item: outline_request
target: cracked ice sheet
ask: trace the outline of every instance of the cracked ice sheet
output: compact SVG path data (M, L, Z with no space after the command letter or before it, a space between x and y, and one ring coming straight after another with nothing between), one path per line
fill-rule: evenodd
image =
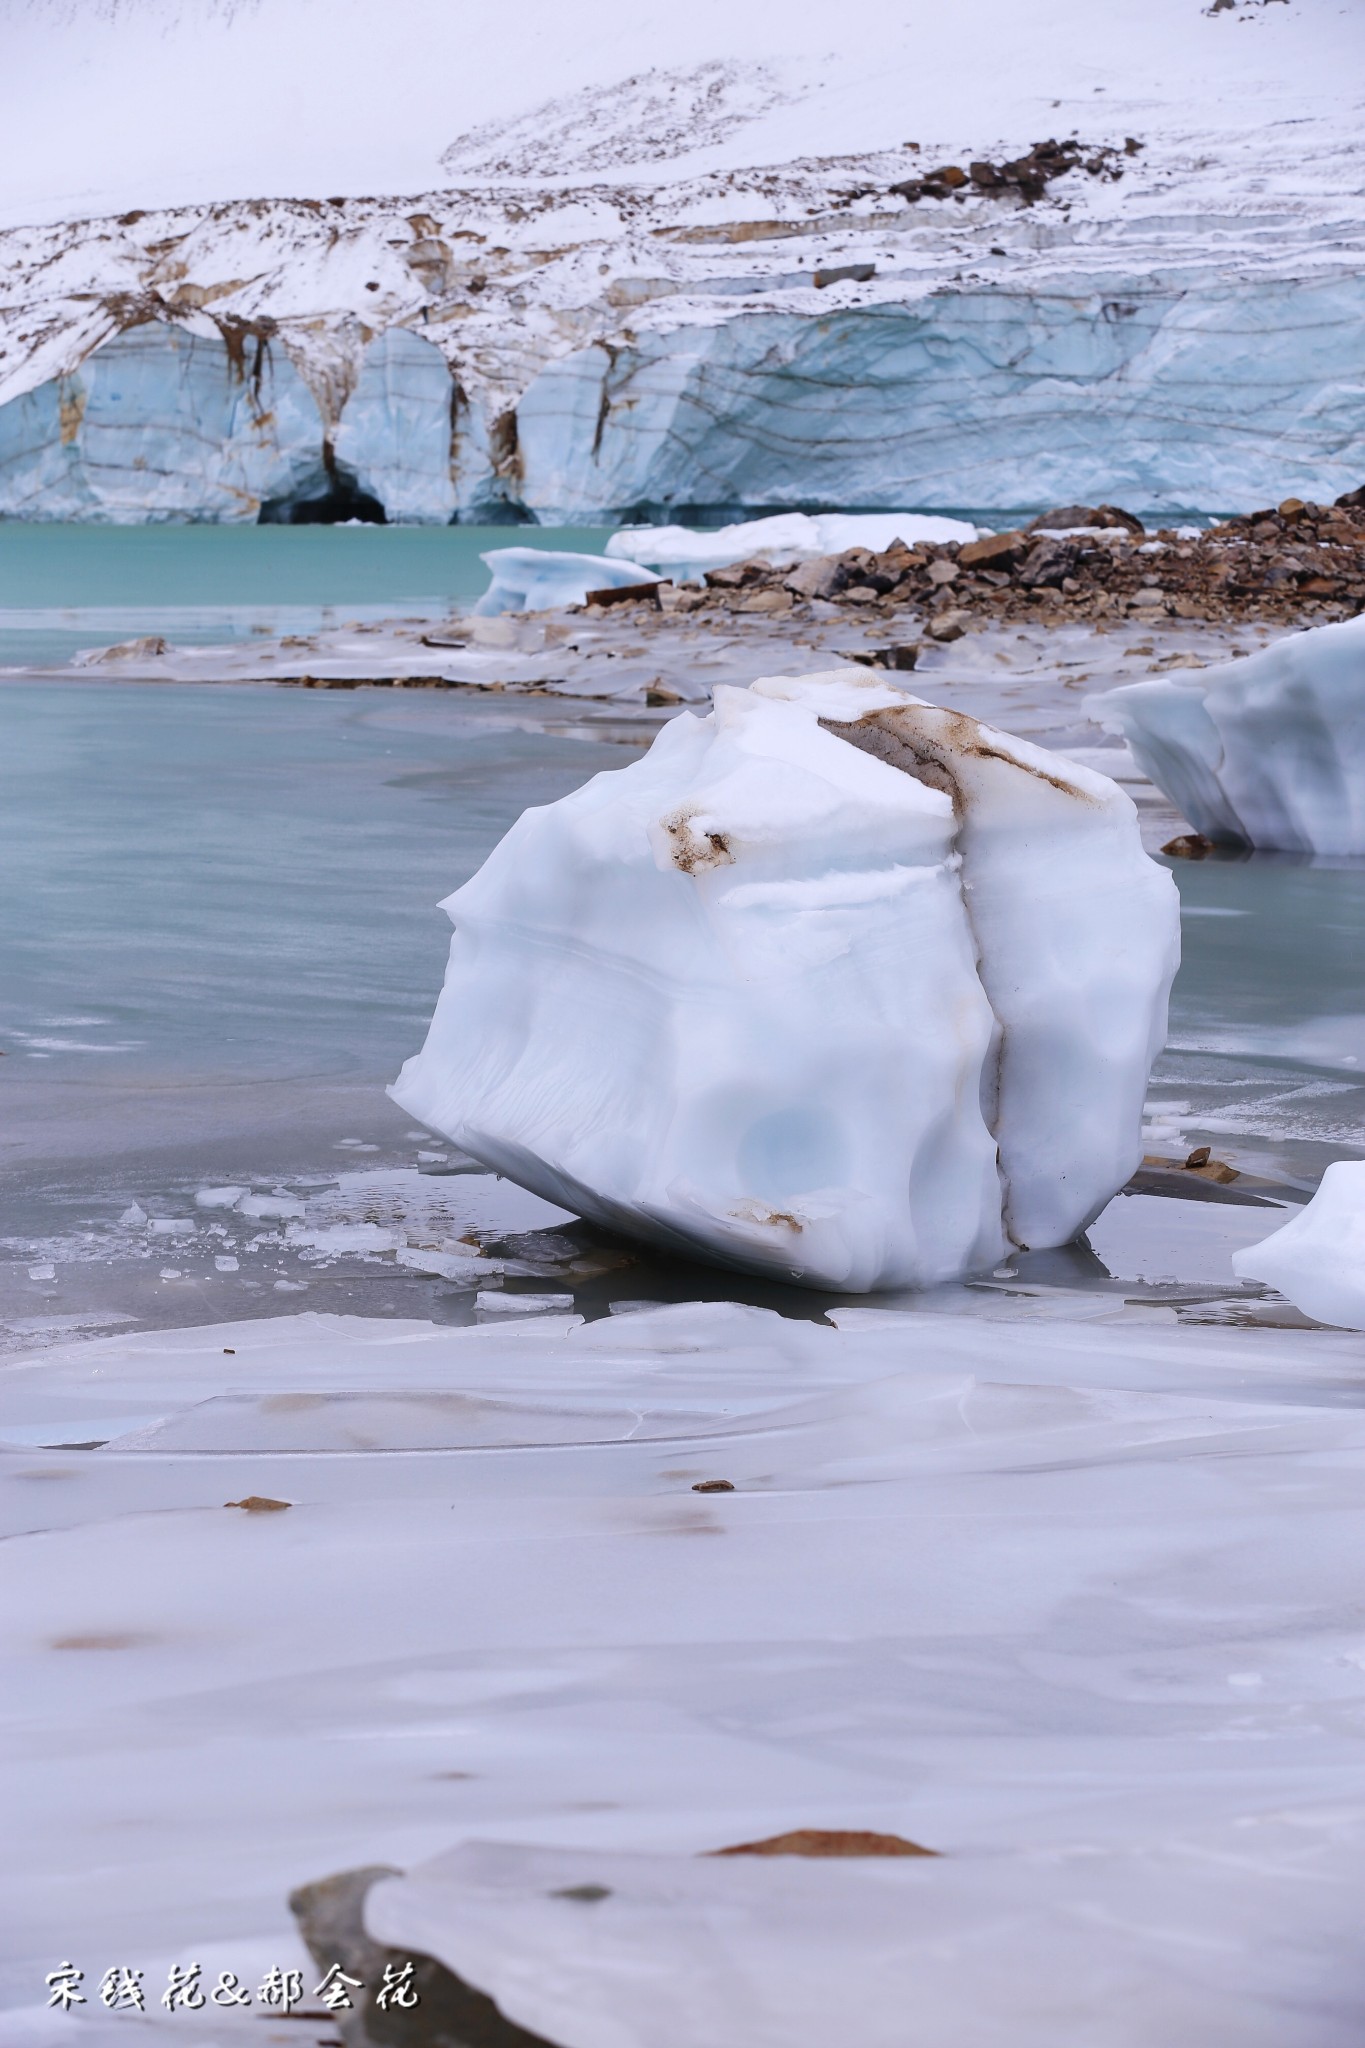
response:
M1358 1619L1361 1340L1337 1333L986 1322L922 1313L835 1309L835 1329L724 1303L580 1322L568 1317L473 1331L315 1316L71 1344L4 1374L7 1425L65 1429L94 1397L175 1421L173 1449L15 1450L3 1456L9 1935L0 1999L27 2006L56 1961L261 1956L290 1942L284 1895L297 1882L362 1862L455 1859L373 1903L377 1931L443 1953L566 2048L802 2048L833 2039L820 1998L838 1996L846 2039L899 2043L909 1999L933 2038L1034 2048L1148 2048L1157 2038L1337 2048L1360 2037L1353 1929L1365 1856L1365 1642ZM895 1866L702 1864L696 1852L799 1825L893 1830L942 1851L942 1861ZM433 1448L334 1449L339 1397L379 1389L410 1418L433 1391L505 1426ZM611 1885L622 1911L567 1923L542 1894L582 1881ZM249 1448L214 1448L227 1395L253 1416ZM695 1954L726 1900L725 1964L698 1969ZM659 1989L643 2009L625 1981L623 1940ZM294 1503L287 1513L250 1515L221 1505L257 1492ZM734 1494L696 1496L710 1477L731 1479Z

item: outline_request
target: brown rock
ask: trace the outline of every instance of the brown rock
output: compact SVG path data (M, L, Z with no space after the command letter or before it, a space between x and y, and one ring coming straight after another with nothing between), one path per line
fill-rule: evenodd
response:
M941 643L951 642L963 637L966 629L966 615L957 611L949 611L938 615L929 621L925 629L931 639Z
M1003 566L1023 553L1027 544L1023 533L1017 530L985 536L960 547L957 560L962 567L974 568L986 565Z
M899 1835L862 1830L799 1828L778 1835L710 1852L714 1856L754 1855L759 1856L796 1855L806 1857L931 1857L940 1854Z
M832 599L844 586L847 577L839 556L823 556L802 563L785 578L785 588L796 596L807 599Z
M643 602L655 609L660 609L659 591L660 585L658 581L622 586L615 586L586 592L584 601L587 606L608 607L633 602Z

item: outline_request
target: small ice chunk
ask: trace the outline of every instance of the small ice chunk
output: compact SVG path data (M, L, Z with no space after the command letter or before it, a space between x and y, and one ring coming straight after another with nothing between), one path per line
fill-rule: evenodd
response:
M491 550L480 557L491 572L492 582L474 609L477 616L544 610L582 603L589 591L657 582L657 572L628 560L524 547Z
M217 1255L214 1260L215 1268L221 1272L239 1271L240 1262L236 1256L228 1255Z
M493 1277L504 1270L503 1263L486 1257L472 1249L463 1254L405 1246L400 1246L396 1254L397 1265L431 1276L468 1284Z
M1365 1331L1365 1162L1342 1162L1330 1164L1313 1199L1280 1229L1267 1238L1232 1254L1232 1266L1239 1278L1260 1281L1275 1288L1303 1312L1321 1323Z
M308 1283L303 1281L296 1281L285 1278L280 1278L273 1283L273 1291L284 1293L307 1291Z
M233 1209L249 1191L246 1186L201 1187L195 1194L195 1205L201 1209L214 1210Z
M51 1262L44 1262L28 1267L28 1277L33 1280L50 1280L55 1278L55 1265Z
M416 1156L419 1163L445 1163L448 1155L444 1152L423 1149L418 1151Z
M183 1277L181 1269L167 1267L160 1270L160 1278L164 1281L176 1280Z
M392 1250L397 1242L396 1231L372 1222L363 1222L306 1228L290 1225L286 1238L291 1247L305 1248L331 1255L347 1253L378 1253Z
M497 1291L481 1291L476 1295L475 1306L479 1312L500 1315L561 1313L573 1310L574 1300L573 1294L527 1293L516 1294Z
M145 1226L148 1221L148 1214L138 1203L133 1202L119 1215L118 1222L121 1227L134 1228Z
M159 1236L181 1237L192 1235L196 1227L193 1219L176 1217L156 1217L150 1221L150 1231L152 1235Z
M266 1195L249 1194L244 1196L238 1204L239 1213L248 1218L259 1220L276 1220L303 1216L305 1212L304 1201L291 1196L274 1194Z

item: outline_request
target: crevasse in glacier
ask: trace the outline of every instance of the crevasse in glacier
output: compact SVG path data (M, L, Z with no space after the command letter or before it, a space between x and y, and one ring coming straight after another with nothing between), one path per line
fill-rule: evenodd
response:
M400 1104L502 1174L595 1221L670 1249L835 1290L934 1284L992 1264L1009 1245L1054 1245L1077 1235L1139 1163L1141 1108L1179 949L1176 895L1169 876L1142 854L1132 802L1105 778L852 670L717 690L711 716L674 719L641 762L598 776L561 802L525 813L478 873L446 903L455 927L447 979L425 1045L392 1089Z
M1365 618L1305 630L1243 659L1121 687L1089 698L1087 707L1100 722L1122 732L1144 773L1161 788L1196 829L1215 841L1302 853L1357 855L1365 853Z
M102 520L120 524L162 519L253 520L263 500L301 492L320 471L322 426L314 399L282 350L252 336L231 350L222 337L195 334L173 323L145 323L117 335L93 353L70 376L51 381L0 408L0 515L22 518Z

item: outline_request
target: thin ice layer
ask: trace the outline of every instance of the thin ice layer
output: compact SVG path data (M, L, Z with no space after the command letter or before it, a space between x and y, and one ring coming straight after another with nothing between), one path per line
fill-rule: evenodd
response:
M1175 891L1140 854L1132 805L1109 783L910 699L854 670L717 691L713 716L673 721L643 760L522 819L448 907L456 926L447 981L423 1052L406 1065L393 1093L405 1108L499 1171L578 1213L667 1247L846 1291L934 1283L992 1263L1008 1240L1056 1244L1078 1231L1138 1163L1140 1105L1175 960ZM849 732L885 715L912 735L873 750Z
M1334 856L1365 854L1365 617L1298 633L1250 657L1200 671L1123 686L1088 700L1098 719L1121 730L1140 766L1197 830L1215 841Z

